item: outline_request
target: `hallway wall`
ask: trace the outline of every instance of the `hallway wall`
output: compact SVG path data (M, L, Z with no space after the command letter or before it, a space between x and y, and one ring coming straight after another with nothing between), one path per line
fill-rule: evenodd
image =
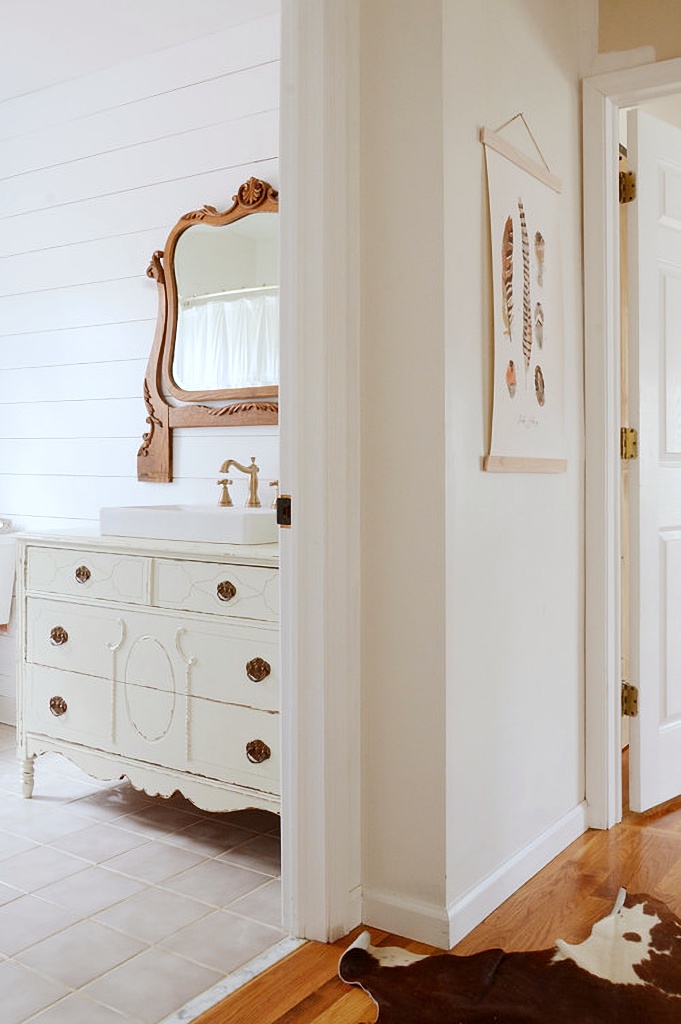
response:
M580 121L580 26L578 4L535 0L492 0L484 5L444 5L444 168L447 551L447 897L455 938L468 929L584 829L583 507L584 489ZM494 129L522 111L552 171L562 180L564 189L559 198L563 293L567 472L559 474L485 473L480 461L489 449L493 379L492 285L484 152L478 136L481 125ZM501 134L533 159L541 161L527 133L517 121Z

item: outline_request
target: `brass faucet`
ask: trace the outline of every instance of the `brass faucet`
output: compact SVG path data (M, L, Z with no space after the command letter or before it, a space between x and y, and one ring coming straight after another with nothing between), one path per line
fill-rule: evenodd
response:
M224 462L219 470L221 474L228 473L231 467L233 466L250 477L249 484L249 493L248 498L245 503L245 507L250 508L259 508L261 504L258 495L258 480L259 468L256 464L255 457L251 457L251 466L244 466L233 459L229 459Z

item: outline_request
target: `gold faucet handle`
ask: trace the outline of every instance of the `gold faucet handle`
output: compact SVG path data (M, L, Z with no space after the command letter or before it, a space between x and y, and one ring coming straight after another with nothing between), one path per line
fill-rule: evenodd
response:
M217 484L221 486L222 489L218 503L220 506L227 507L232 507L233 503L230 495L228 489L234 482L230 479L225 478L217 480Z
M277 502L279 495L279 480L270 481L269 486L275 488L275 495L271 507L276 510L277 506Z

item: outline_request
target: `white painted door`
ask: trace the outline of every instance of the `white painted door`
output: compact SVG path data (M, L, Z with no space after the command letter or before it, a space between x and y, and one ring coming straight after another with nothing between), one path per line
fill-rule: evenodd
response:
M631 463L630 554L631 681L639 687L639 716L631 720L630 765L630 806L634 810L642 811L681 793L681 131L638 110L628 114L628 148L630 165L637 175L637 197L629 209L630 373L630 422L639 430L639 459Z

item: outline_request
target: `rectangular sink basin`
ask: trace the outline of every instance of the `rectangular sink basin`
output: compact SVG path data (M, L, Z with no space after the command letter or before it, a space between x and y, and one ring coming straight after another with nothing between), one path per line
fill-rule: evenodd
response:
M206 505L177 505L111 507L100 508L100 531L102 535L237 544L251 544L274 543L278 540L275 509L252 509Z

